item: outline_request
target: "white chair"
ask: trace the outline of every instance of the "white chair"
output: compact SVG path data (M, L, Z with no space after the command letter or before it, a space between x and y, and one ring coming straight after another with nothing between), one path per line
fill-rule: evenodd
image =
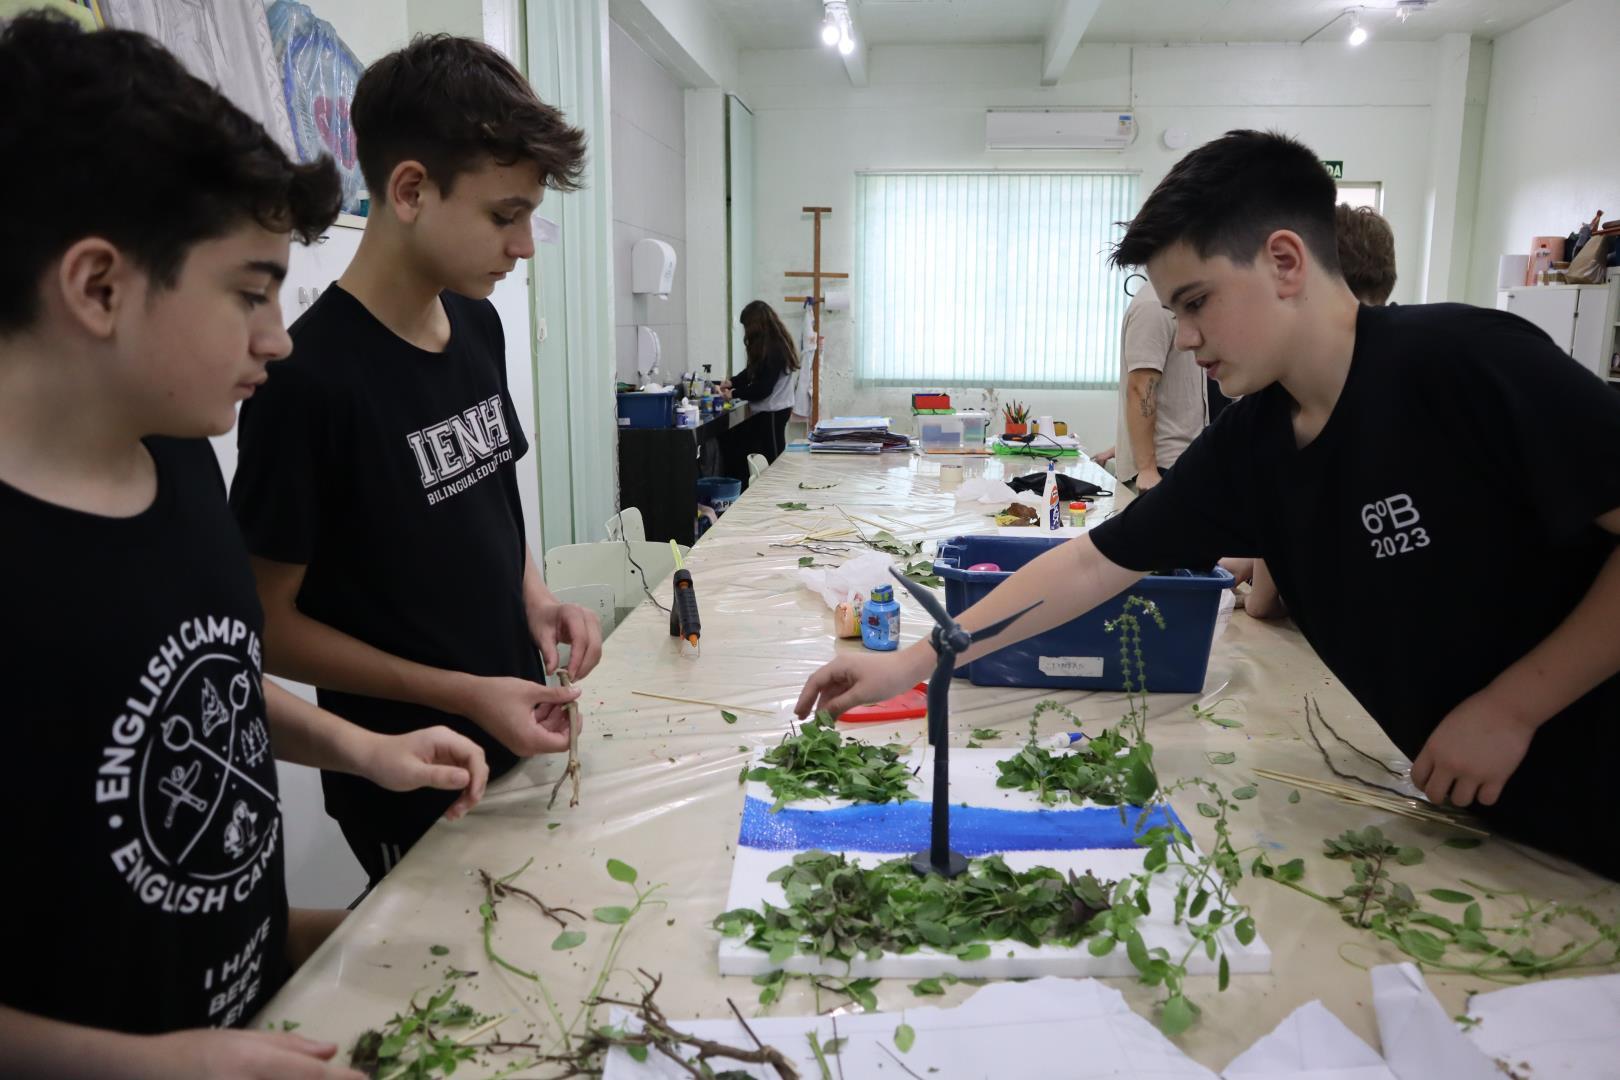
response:
M750 483L765 472L769 465L769 461L763 454L753 453L747 455Z
M646 540L644 520L638 507L625 507L608 520L604 526L607 539L615 541L627 539L633 542Z
M673 574L675 567L674 554L667 543L620 540L559 546L545 552L545 579L551 590L581 585L606 585L613 589L615 607L622 610L636 608L645 598L648 591ZM683 559L690 549L681 547Z
M579 605L598 614L604 639L610 634L616 625L617 617L614 588L606 584L586 584L554 588L553 593L560 602Z

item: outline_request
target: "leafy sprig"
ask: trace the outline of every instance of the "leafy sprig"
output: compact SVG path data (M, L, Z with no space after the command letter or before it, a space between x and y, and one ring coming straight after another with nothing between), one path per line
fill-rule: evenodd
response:
M822 712L762 755L763 765L744 768L741 779L765 782L775 799L770 811L776 812L788 803L801 800L838 798L871 803L903 802L914 798L910 790L912 775L901 759L906 748L897 744L874 746L840 736L829 713Z

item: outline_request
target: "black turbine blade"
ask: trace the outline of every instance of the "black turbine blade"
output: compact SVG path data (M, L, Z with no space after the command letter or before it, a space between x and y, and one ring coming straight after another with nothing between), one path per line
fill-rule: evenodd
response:
M949 630L955 626L955 622L948 614L932 590L905 577L898 568L891 566L889 571L893 577L904 585L911 594L929 613L937 624Z
M1029 612L1040 606L1044 601L1037 601L1024 609L998 622L972 633L971 637L974 642L986 641L994 637Z

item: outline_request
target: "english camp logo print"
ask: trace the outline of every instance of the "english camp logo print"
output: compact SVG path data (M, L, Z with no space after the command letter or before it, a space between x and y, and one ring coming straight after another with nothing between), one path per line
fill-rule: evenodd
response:
M186 620L158 646L110 729L95 778L95 799L113 839L110 859L140 902L180 914L218 912L251 896L279 847L280 815L261 688L262 652L258 636L240 619L206 617Z

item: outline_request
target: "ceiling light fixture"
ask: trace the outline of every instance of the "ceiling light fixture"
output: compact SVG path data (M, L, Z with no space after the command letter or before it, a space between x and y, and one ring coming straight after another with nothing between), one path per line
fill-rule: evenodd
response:
M1369 38L1369 32L1360 23L1359 12L1366 9L1366 5L1357 5L1344 9L1301 41L1301 44L1307 44L1345 18L1349 16L1351 28L1347 41L1353 47L1363 45Z
M852 24L847 0L824 0L824 17L821 36L825 46L836 46L841 54L847 56L854 52L855 46Z

